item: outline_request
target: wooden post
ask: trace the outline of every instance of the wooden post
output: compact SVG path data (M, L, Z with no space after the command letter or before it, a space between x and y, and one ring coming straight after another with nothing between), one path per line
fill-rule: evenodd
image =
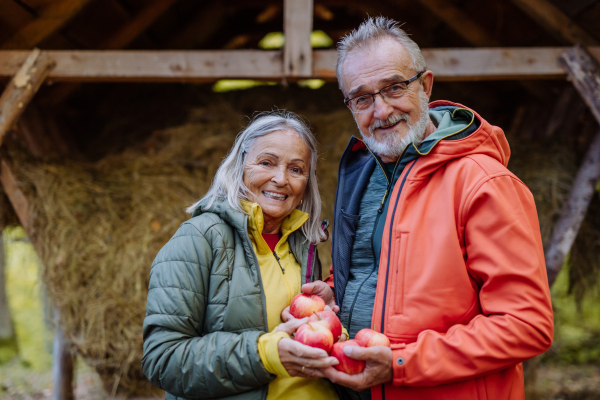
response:
M53 384L53 389L52 400L74 400L73 384L74 372L74 358L69 348L61 328L59 318L59 313L58 309L54 309L54 318L55 324L53 351L53 366L52 370Z
M49 73L54 64L53 60L45 53L35 48L30 54L14 77L12 79L0 97L0 146L1 146L4 135L11 129L23 112Z
M310 35L312 31L313 13L313 0L284 0L284 32L285 36L284 53L283 72L284 76L295 77L311 77L313 69L312 48L310 41Z
M585 156L574 182L568 199L564 205L554 228L552 236L545 254L549 284L552 285L561 269L576 237L600 177L600 130L598 130ZM600 124L600 67L594 57L582 46L577 46L570 49L562 55L559 61L561 65L568 73L568 78L573 84L591 110L596 119Z

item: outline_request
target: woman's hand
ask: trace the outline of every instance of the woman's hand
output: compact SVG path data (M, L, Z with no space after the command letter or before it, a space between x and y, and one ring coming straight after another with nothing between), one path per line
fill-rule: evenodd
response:
M335 357L329 357L327 353L321 349L311 347L291 339L284 338L279 341L278 346L280 360L283 365L291 376L309 378L319 378L323 377L323 370L339 363ZM294 334L298 327L307 322L308 318L298 319L294 319L279 325L275 330L285 332L290 335Z

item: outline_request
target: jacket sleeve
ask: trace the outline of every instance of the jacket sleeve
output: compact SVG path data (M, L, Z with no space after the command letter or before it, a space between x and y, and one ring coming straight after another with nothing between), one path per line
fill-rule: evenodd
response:
M202 333L206 312L221 313L227 304L208 304L210 283L211 296L215 296L215 286L226 284L228 278L210 273L214 263L225 262L233 254L227 254L225 247L212 245L202 233L190 223L184 223L173 237L158 254L151 269L146 315L143 327L144 349L142 368L148 379L155 385L173 395L186 398L217 398L241 393L269 383L275 377L266 370L258 354L258 340L263 331L249 331L240 333L222 332ZM227 289L220 287L221 292Z
M330 275L326 278L324 282L328 284L333 291L334 287L333 270L333 266L330 266Z
M464 236L467 269L479 288L479 297L481 312L466 325L459 324L451 327L446 333L427 330L420 333L416 342L393 349L393 384L411 386L433 386L481 376L510 367L545 351L550 347L553 337L553 316L538 220L533 197L525 185L512 176L504 175L489 179L481 185L467 201L463 212Z

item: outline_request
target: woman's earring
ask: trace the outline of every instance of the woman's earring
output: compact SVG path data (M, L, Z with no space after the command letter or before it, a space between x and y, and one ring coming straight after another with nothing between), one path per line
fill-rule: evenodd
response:
M303 201L302 198L299 204L302 205Z

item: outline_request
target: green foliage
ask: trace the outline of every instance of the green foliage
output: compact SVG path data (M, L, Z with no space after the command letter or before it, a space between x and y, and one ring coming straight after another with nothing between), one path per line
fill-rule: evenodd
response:
M270 32L261 39L258 44L259 48L271 50L284 48L285 40L285 35L281 32ZM323 31L321 30L311 31L310 40L312 48L330 48L333 44L333 40Z
M283 48L285 42L285 38L283 32L270 32L261 39L258 44L258 48L269 50L279 49Z
M52 333L45 324L43 303L41 299L41 290L38 272L38 259L32 245L28 242L24 232L21 227L5 229L4 235L6 254L6 279L8 300L15 328L20 355L20 361L22 365L30 367L35 370L45 370L50 368L52 364Z
M18 347L17 343L16 338L10 338L6 339L0 339L0 365L4 364L10 361L15 358L18 354Z
M600 294L597 286L586 291L585 295L578 299L569 290L570 263L566 262L552 288L552 295L555 318L555 333L554 342L551 349L543 357L544 363L573 364L579 365L588 364L600 364Z
M325 81L320 79L305 79L307 80L302 80L298 81L298 86L313 89L318 89L322 87L325 83Z
M220 80L215 83L213 87L213 92L226 92L236 90L242 90L247 89L258 86L269 85L276 85L276 82L268 82L251 80L233 79L226 80Z
M311 46L314 48L328 48L333 45L333 41L323 30L317 30L312 32L310 36Z

